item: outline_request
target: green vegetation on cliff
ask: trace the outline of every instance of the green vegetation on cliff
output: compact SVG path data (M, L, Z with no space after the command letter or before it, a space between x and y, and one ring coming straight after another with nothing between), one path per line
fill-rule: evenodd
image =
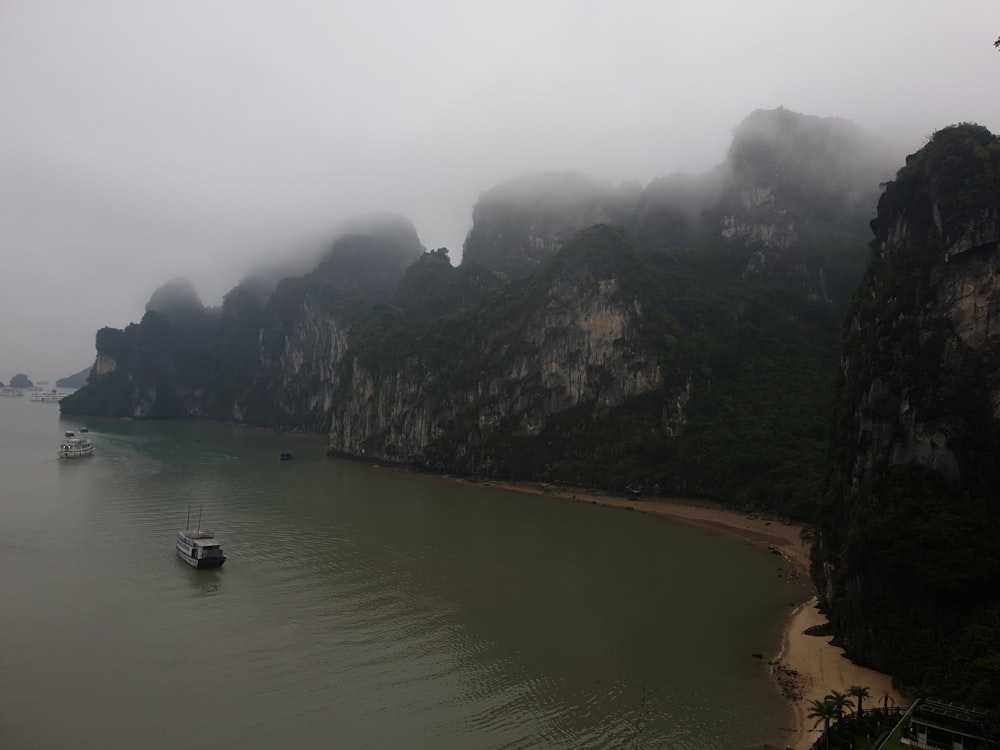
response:
M576 483L623 491L710 496L729 503L809 519L821 488L840 322L850 290L862 272L870 207L860 197L876 192L883 158L874 158L862 133L841 122L774 110L754 113L737 129L727 161L702 178L681 175L615 188L573 173L527 177L487 191L476 206L461 266L453 267L444 248L424 253L409 222L382 217L351 223L310 273L279 279L279 271L233 289L220 309L204 309L190 287L177 281L157 294L141 324L98 333L97 378L63 403L63 411L141 417L202 416L330 432L332 451L442 471Z
M98 331L94 378L62 403L63 412L140 417L210 417L328 432L332 451L436 471L558 482L649 494L701 496L817 522L812 571L839 638L851 657L891 673L913 689L1000 708L1000 407L1000 141L983 127L965 124L941 130L887 183L878 208L870 259L866 258L867 224L881 162L861 133L847 124L775 110L755 112L738 129L725 164L704 177L677 176L615 189L576 175L549 175L512 182L483 195L461 266L453 267L445 248L424 253L407 221L392 221L373 236L365 221L343 234L311 273L240 284L218 309L204 309L188 283L175 281L156 292L140 324Z
M478 304L459 307L443 317L408 314L390 307L373 311L351 330L348 362L356 362L376 375L391 372L409 358L417 358L433 382L427 392L442 398L502 376L511 359L529 345L523 330L553 301L551 289L557 284L583 290L613 277L623 299L636 301L643 312L639 334L643 352L652 355L668 378L663 388L611 409L592 402L552 415L536 434L525 434L519 413L502 420L478 450L469 450L467 437L478 430L481 411L474 406L451 422L420 460L423 467L452 471L488 471L495 476L565 482L618 490L639 486L649 493L711 496L740 506L766 508L800 518L810 516L819 491L825 462L840 309L771 280L740 276L740 263L726 246L636 252L622 229L596 227L577 234L530 279L488 293ZM678 390L691 394L680 427L663 417L674 411ZM433 265L444 279L456 271L431 259L423 273ZM540 378L533 399L548 398Z
M889 673L917 691L1000 708L1000 485L1000 420L995 409L1000 386L1000 347L990 331L989 316L967 319L967 311L996 306L996 293L981 281L994 275L1000 260L998 251L1000 188L1000 139L977 125L958 125L938 132L887 186L872 226L876 236L871 266L852 303L844 333L844 363L836 394L833 440L833 467L822 505L813 571L838 633L850 655Z
M411 223L398 217L375 215L349 224L350 233L339 238L311 274L283 278L272 288L251 277L226 294L221 308L204 308L189 282L176 278L153 293L142 321L123 330L104 328L97 333L97 352L102 374L60 402L63 413L157 418L208 417L319 431L329 429L329 409L316 394L327 386L316 350L291 378L280 373L287 365L288 347L304 314L352 322L356 314L392 293L409 263L423 252Z

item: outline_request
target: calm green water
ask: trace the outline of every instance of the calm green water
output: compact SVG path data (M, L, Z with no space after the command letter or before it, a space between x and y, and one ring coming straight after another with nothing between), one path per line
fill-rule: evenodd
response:
M57 406L24 399L0 398L0 748L415 748L469 750L512 748L739 748L783 738L792 718L753 652L774 653L784 616L803 595L776 575L777 561L763 550L649 516L418 476L326 458L324 439L195 422L87 422L99 451L89 459L59 460L55 452L63 431L84 423L60 418ZM221 571L194 571L173 555L173 536L185 523L189 502L223 543L229 559ZM293 451L294 461L278 462L282 451Z

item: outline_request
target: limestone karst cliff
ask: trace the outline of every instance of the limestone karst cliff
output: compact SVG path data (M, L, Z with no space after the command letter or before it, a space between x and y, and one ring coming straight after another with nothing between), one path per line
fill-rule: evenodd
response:
M732 143L721 165L703 175L674 174L654 180L644 188L632 182L616 187L585 175L566 173L534 175L513 180L482 194L473 212L474 223L465 244L463 259L490 267L515 279L529 276L574 233L595 223L611 223L625 228L639 249L700 244L710 239L728 247L745 274L775 278L801 286L820 299L847 300L864 265L864 241L857 228L870 219L879 194L879 184L890 178L903 155L847 120L803 115L780 108L754 111L734 129Z
M640 339L643 309L627 279L634 270L634 252L616 230L598 225L575 236L528 286L507 291L507 298L489 314L449 321L455 327L442 329L435 341L402 350L394 367L367 366L364 357L355 359L345 377L345 395L334 407L330 441L331 451L386 461L403 461L426 468L489 475L545 477L545 464L561 457L558 453L533 444L549 441L552 419L574 413L574 419L584 420L663 387L663 374L656 356Z
M60 404L64 413L152 418L207 417L318 431L329 429L332 394L337 387L336 366L345 349L345 337L353 315L389 298L407 269L424 252L411 223L402 217L383 215L352 220L309 274L283 277L273 269L252 275L226 295L221 308L203 308L189 280L173 280L154 292L142 320L121 330L104 328L97 333L97 356L88 384Z
M824 500L813 564L814 573L839 638L850 656L896 675L904 684L996 707L1000 687L1000 421L1000 139L977 125L959 125L937 132L923 149L910 156L879 200L871 263L847 316L836 399L833 444L834 467Z
M64 412L141 417L209 417L330 433L330 452L439 471L577 483L618 490L710 496L745 507L764 507L797 517L809 517L821 484L839 327L850 288L862 271L869 213L853 196L877 192L880 159L871 159L864 136L836 122L777 110L755 114L735 131L733 146L721 167L704 176L678 176L615 188L575 175L529 177L487 192L477 205L461 265L452 267L446 248L425 253L406 220L353 223L314 267L283 275L276 268L251 276L227 295L220 309L203 308L192 293L154 296L188 301L180 306L153 305L138 325L98 332L96 363L87 386L61 403Z

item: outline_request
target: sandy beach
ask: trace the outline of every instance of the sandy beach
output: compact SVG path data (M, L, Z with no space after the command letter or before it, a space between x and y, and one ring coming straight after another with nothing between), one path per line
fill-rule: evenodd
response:
M776 645L770 663L775 687L789 702L795 714L796 726L782 744L796 750L808 750L819 736L812 720L807 718L809 701L821 700L833 690L845 692L853 685L869 688L870 706L880 705L886 696L898 706L908 702L893 688L890 676L857 665L844 657L843 650L830 644L831 636L808 635L807 629L827 623L825 616L818 609L814 596L794 610L789 618L782 643ZM697 525L762 546L783 557L789 566L789 575L801 582L804 598L813 591L808 574L810 547L801 538L802 527L760 515L741 513L712 503L675 499L656 499L628 498L567 489L545 484L489 482L483 484L567 500L594 503L652 514Z
M796 610L786 631L782 650L773 665L780 688L783 671L787 670L797 692L793 696L784 691L796 714L797 734L787 744L797 750L809 749L819 736L814 730L813 720L807 718L809 702L813 700L821 700L834 689L844 693L852 685L869 688L869 698L866 704L871 707L880 706L887 695L891 705L904 705L909 702L893 687L890 676L855 664L843 656L843 650L829 644L830 637L810 636L805 631L809 628L827 623L826 617L819 611L815 598Z

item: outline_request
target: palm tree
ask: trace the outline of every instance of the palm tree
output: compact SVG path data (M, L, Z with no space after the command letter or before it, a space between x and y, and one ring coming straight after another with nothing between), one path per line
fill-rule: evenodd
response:
M833 705L837 720L843 719L845 709L853 708L854 704L850 699L847 694L834 690L830 694L826 696L825 700L829 702Z
M869 688L853 685L848 689L847 694L857 699L857 714L860 719L863 715L863 699L870 697Z
M830 724L831 720L837 717L837 708L831 701L829 696L823 700L811 700L808 707L811 711L807 714L807 718L815 718L814 728L822 720L824 724L824 733L827 750L830 748Z

